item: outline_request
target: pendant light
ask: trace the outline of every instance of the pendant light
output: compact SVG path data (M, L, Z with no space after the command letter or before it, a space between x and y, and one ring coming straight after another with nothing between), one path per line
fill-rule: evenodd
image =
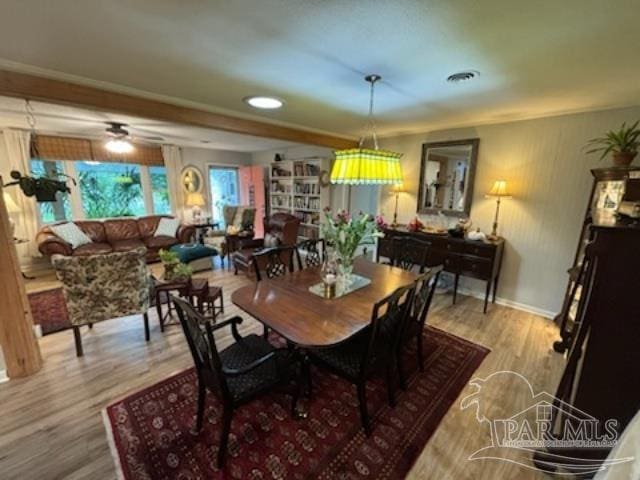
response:
M403 180L400 163L400 158L402 154L390 151L379 149L377 140L373 110L374 100L374 84L382 78L378 75L369 75L364 78L370 85L370 96L368 120L366 126L367 132L360 140L357 148L334 151L335 159L331 173L330 181L334 184L361 185L392 184L402 184ZM374 149L364 147L365 139L372 137Z

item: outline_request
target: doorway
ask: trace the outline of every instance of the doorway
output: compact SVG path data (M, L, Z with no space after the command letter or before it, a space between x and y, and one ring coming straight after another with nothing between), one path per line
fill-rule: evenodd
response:
M215 221L224 221L223 212L224 205L239 205L239 199L238 169L234 167L229 167L209 166L209 175L210 195L213 217ZM228 226L220 224L220 228L225 228Z

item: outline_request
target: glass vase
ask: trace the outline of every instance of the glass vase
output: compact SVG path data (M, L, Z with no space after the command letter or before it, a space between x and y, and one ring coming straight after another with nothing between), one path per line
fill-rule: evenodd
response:
M345 255L340 257L339 268L339 274L340 280L345 286L349 286L353 280L353 255Z

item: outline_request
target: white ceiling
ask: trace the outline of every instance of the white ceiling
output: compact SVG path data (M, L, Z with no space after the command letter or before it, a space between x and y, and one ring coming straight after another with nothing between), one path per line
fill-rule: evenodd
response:
M5 68L24 69L31 66L192 102L213 108L341 134L359 135L365 118L368 90L362 78L367 72L383 75L377 97L379 131L388 134L508 120L640 103L640 62L636 61L640 44L640 0L540 0L533 2L506 0L242 0L227 1L121 0L98 2L67 0L3 0L0 18L0 58ZM253 94L274 94L287 100L281 111L258 112L243 104L241 98ZM466 69L479 70L482 76L468 83L450 84L444 81L449 74Z
M245 152L253 152L290 147L298 144L289 142L232 133L209 129L144 119L125 115L118 115L38 102L30 102L36 122L37 133L94 138L106 137L105 129L109 126L104 123L110 121L125 123L133 140L145 143L166 144L221 150ZM4 97L0 96L0 128L7 127L26 129L30 128L27 119L25 101L20 99Z

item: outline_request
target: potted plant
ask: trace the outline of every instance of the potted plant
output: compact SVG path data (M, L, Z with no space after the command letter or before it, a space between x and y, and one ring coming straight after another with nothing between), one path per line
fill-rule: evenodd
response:
M589 141L587 146L595 147L587 151L588 154L592 153L601 152L600 161L604 158L611 152L614 166L629 166L637 154L640 143L640 135L639 120L630 126L626 126L626 122L622 124L621 128L617 131L611 130L606 133L604 137L595 138Z
M159 250L159 256L164 268L164 279L167 281L177 281L175 282L187 281L191 276L193 272L191 268L179 260L177 253L163 249Z
M14 170L9 173L14 181L6 184L5 186L18 185L27 197L35 196L38 203L51 202L55 202L57 193L62 192L70 193L71 191L67 185L65 180L56 179L47 177L23 176L19 171ZM77 185L74 179L62 173L58 173L58 177L66 177L72 180L73 184Z

